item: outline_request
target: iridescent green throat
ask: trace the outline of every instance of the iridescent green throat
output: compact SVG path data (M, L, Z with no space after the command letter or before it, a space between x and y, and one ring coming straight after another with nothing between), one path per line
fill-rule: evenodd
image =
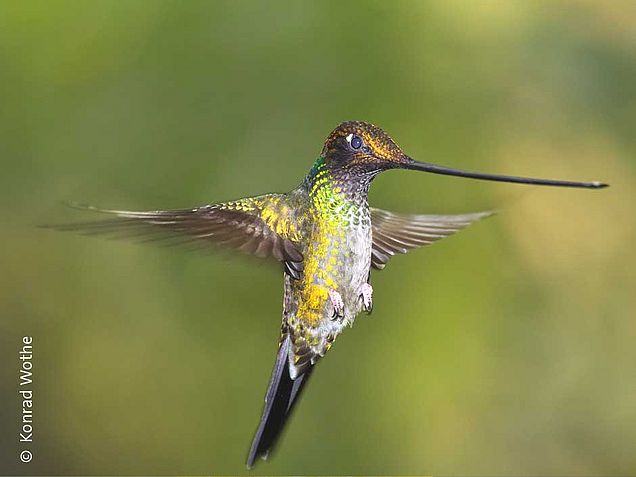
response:
M320 197L320 203L324 205L329 204L330 208L337 208L347 204L359 206L367 206L367 197L370 181L370 177L356 175L345 169L339 170L335 170L329 167L325 157L319 157L315 162L306 177L303 185L314 202L316 198Z

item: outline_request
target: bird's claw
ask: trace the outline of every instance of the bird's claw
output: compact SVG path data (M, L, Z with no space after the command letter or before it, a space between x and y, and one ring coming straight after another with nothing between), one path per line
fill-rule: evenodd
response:
M333 307L332 319L340 318L344 318L344 303L340 294L340 293L334 290L329 290L329 296L331 303Z
M372 300L373 290L372 286L368 283L364 283L361 287L359 293L360 298L362 301L363 309L367 314L371 314L373 308L373 304Z

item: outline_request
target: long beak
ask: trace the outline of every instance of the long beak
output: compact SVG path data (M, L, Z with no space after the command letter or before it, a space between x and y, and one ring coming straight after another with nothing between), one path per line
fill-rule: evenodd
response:
M597 189L608 187L608 184L595 181L593 182L581 182L557 180L520 177L514 176L498 175L475 172L466 171L444 167L428 163L419 162L408 157L406 162L401 164L401 168L428 172L436 174L455 176L474 179L504 182L549 186Z

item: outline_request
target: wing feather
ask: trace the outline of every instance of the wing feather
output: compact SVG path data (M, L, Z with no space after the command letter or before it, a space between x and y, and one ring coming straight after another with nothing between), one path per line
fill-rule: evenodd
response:
M401 214L371 207L372 235L372 266L380 270L384 268L392 256L399 253L403 254L415 248L431 244L438 240L451 235L466 227L475 221L491 216L494 212L484 212L456 215L425 215Z
M190 209L139 211L101 209L91 206L71 205L75 208L114 216L103 220L46 226L58 230L76 232L85 235L101 235L117 239L130 239L140 242L156 242L168 245L176 245L195 242L203 244L217 244L262 258L271 257L279 261L292 263L290 267L297 274L302 268L303 256L294 242L297 236L283 236L273 229L277 224L285 223L285 231L291 230L290 223L293 218L278 212L277 205L285 200L285 195L269 194L264 196L254 197L226 203L212 204ZM281 210L289 212L290 207L282 207ZM265 219L265 210L267 218L274 217L274 221Z

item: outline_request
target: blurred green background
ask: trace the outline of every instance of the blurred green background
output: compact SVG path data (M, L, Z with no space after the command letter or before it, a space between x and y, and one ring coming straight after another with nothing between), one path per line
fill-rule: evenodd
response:
M384 2L6 1L0 5L0 207L2 214L0 296L1 472L16 474L245 474L244 460L260 414L279 334L282 282L279 266L226 254L205 254L82 237L36 228L36 224L73 222L92 216L62 207L63 200L85 201L103 207L147 209L184 207L293 188L308 171L329 131L344 119L367 120L384 128L413 157L446 165L500 173L611 182L612 188L601 191L534 188L403 172L388 173L375 180L369 200L376 206L404 212L455 213L496 208L502 213L432 247L393 259L385 271L374 274L375 311L344 333L319 367L272 461L256 468L254 474L526 474L599 475L636 473L636 160L636 4L632 2L470 2L441 0ZM18 352L22 335L34 336L35 440L33 461L27 465L18 461Z

